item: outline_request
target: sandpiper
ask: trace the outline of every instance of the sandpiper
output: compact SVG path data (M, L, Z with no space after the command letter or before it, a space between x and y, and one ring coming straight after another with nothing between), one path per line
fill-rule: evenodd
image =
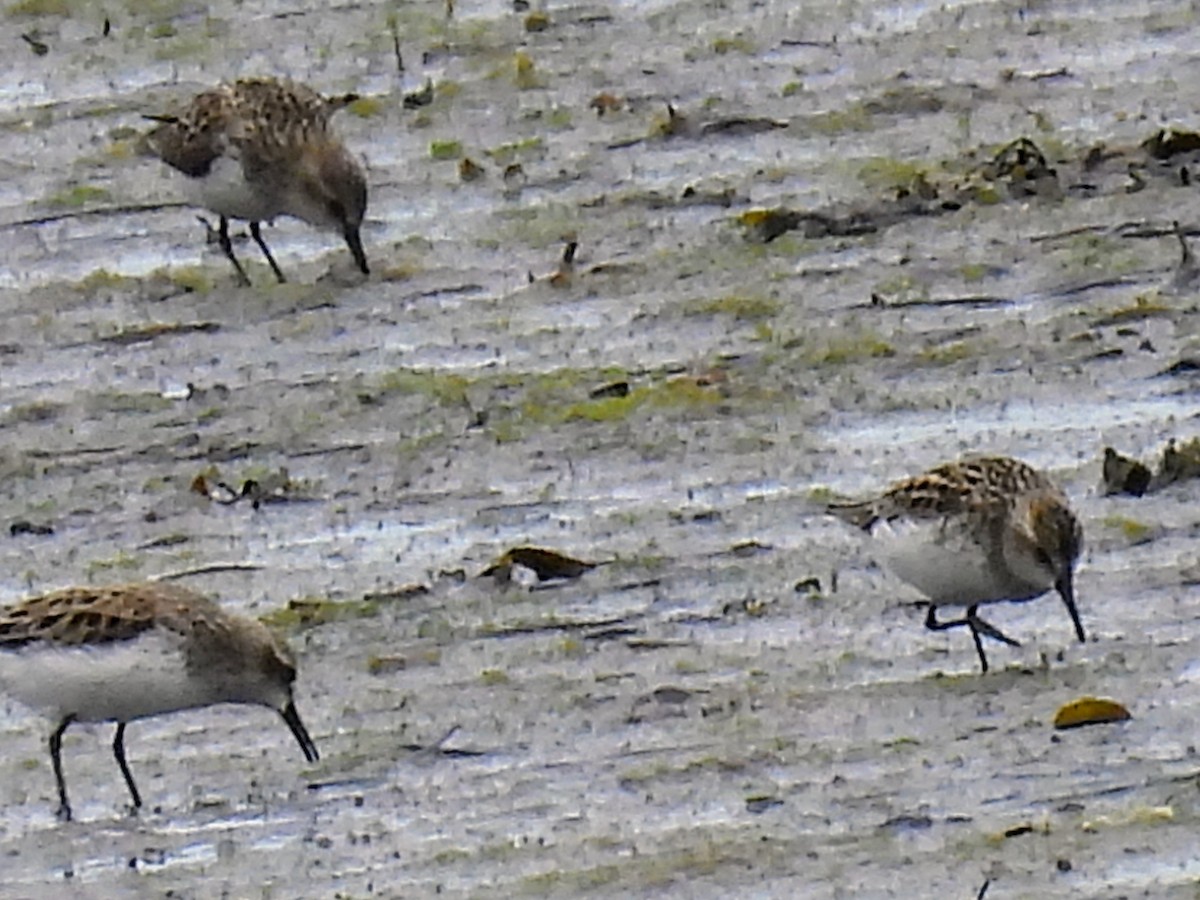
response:
M890 571L930 598L925 625L932 630L969 627L983 672L989 671L981 636L1014 646L1020 644L977 616L980 604L1029 601L1054 588L1060 594L1071 617L1078 641L1086 639L1075 602L1073 572L1082 548L1082 529L1064 494L1044 474L1024 462L1008 457L976 457L939 465L921 475L894 483L879 496L861 502L830 504L828 511L882 539ZM939 622L936 613L940 606L966 607L965 617Z
M319 759L318 751L297 712L291 692L297 669L287 648L259 621L230 613L191 590L165 583L145 583L100 587L69 588L29 599L0 611L0 688L21 703L51 716L56 724L48 743L60 801L58 816L67 821L72 815L62 771L60 741L72 722L117 722L113 752L137 809L143 802L125 758L124 736L127 723L141 718L220 703L257 704L279 711L310 763Z
M327 98L301 83L270 78L250 78L219 86L196 95L182 114L146 116L160 124L146 136L148 147L163 161L187 177L189 201L219 215L218 243L234 267L242 285L250 282L233 251L228 228L229 217L248 221L251 234L265 256L279 282L286 280L262 237L259 224L284 214L296 217L316 226L340 231L360 271L370 274L359 232L367 204L367 186L363 169L329 127L332 114L357 99L354 95Z

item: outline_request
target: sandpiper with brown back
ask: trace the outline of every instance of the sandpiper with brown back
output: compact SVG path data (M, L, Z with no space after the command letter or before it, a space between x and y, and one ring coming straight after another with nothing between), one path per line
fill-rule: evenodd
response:
M280 283L286 279L261 234L260 225L282 215L293 216L321 228L336 230L342 235L361 273L370 274L360 234L367 203L367 184L363 167L331 129L331 114L357 99L354 95L327 98L301 83L273 78L247 78L198 93L181 114L146 116L160 124L146 136L147 145L161 160L185 176L189 201L220 216L216 239L244 286L251 282L233 250L229 232L229 218L247 220L250 232Z
M136 808L142 807L142 798L126 761L124 739L127 723L143 718L221 703L261 705L278 711L310 763L319 760L318 750L298 714L292 695L297 668L287 647L259 621L228 612L203 596L179 586L158 582L101 587L70 588L29 599L0 611L0 689L28 707L45 713L56 723L48 744L59 796L58 817L68 821L72 814L62 770L61 745L64 732L73 722L117 722L113 751Z
M920 475L899 481L874 498L858 502L830 504L827 511L863 529L879 540L890 571L928 597L927 627L933 630L969 627L983 672L989 671L981 637L1019 647L1018 643L978 616L979 605L1033 600L1053 588L1061 595L1080 642L1086 639L1076 604L1073 572L1082 550L1082 527L1064 495L1043 473L1021 461L1007 457L975 457L939 465ZM965 607L965 617L946 621L936 618L939 606Z

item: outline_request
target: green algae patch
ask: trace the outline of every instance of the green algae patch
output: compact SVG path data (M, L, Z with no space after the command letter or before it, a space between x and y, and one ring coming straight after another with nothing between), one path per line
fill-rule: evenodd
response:
M810 502L824 505L836 500L845 499L830 487L823 485L817 485L808 489L806 496Z
M731 316L735 321L759 321L775 317L781 310L781 303L773 298L757 295L745 295L735 294L717 298L695 301L687 306L685 314L690 316L721 315Z
M692 378L676 378L659 384L634 389L627 396L597 398L570 404L558 410L530 411L534 417L546 421L584 421L600 423L622 421L632 416L634 412L644 407L662 410L710 408L722 399L721 395L712 388L698 383Z
M3 421L7 424L29 423L33 424L54 421L67 407L63 404L49 401L39 400L28 403L13 405L3 417Z
M67 0L20 0L8 5L5 10L6 14L11 17L30 17L47 16L70 17L73 4Z
M876 126L872 113L862 104L858 102L840 110L829 110L806 117L802 123L802 127L810 132L828 136L834 136L845 133L870 131Z
M187 266L166 270L164 274L171 283L185 292L203 294L209 293L214 288L214 283L204 267L196 266Z
M140 569L144 563L141 559L124 551L119 551L114 555L104 559L91 560L85 567L85 572L89 579L101 573L120 572L126 572Z
M106 189L90 185L76 185L51 196L46 202L52 207L67 208L81 208L91 204L111 200L111 193Z
M858 170L858 179L868 189L879 191L895 191L903 189L911 189L913 185L926 182L928 175L927 168L910 162L883 157L874 157L864 162Z
M580 420L594 422L605 422L620 421L626 418L645 401L646 388L639 391L635 391L624 397L614 397L583 401L568 406L561 412L561 420L566 421Z
M983 263L968 263L960 266L959 273L965 282L970 283L978 283L984 281L993 268Z
M378 601L360 599L356 600L335 601L325 597L302 597L291 600L286 607L268 613L260 617L260 621L270 627L285 631L300 631L331 623L372 617L378 615L381 606Z
M359 97L347 105L347 110L352 114L361 118L372 118L380 115L384 109L384 104L379 99L372 97Z
M127 287L134 282L132 278L112 272L101 267L91 272L75 284L75 288L83 293L88 294L102 290Z
M462 143L457 140L435 140L430 143L429 155L432 160L443 161L458 159L462 154L463 150Z
M507 685L512 681L507 673L502 670L492 668L481 671L480 676L480 683L487 687Z
M539 158L545 153L546 148L542 138L535 136L517 141L502 144L490 149L484 150L484 154L488 157L498 166L505 166L519 160L529 160Z
M523 51L519 51L513 55L513 84L519 90L530 90L544 87L545 83L538 70L532 57Z
M572 128L574 123L573 113L570 107L561 105L555 105L545 112L542 117L542 121L550 128L556 130L564 130Z
M1093 327L1103 327L1141 321L1153 318L1169 317L1175 314L1175 309L1162 303L1154 295L1138 295L1132 306L1123 307L1104 314L1094 319L1092 323Z
M949 365L969 358L974 354L971 348L966 342L959 341L924 348L918 354L917 358L919 362L934 366Z
M929 292L928 287L924 282L909 274L902 274L895 277L884 280L876 284L873 292L880 295L891 303L900 303L925 301L929 299Z
M1144 259L1135 248L1131 247L1128 242L1108 235L1093 233L1084 233L1072 237L1065 245L1064 267L1067 271L1092 273L1099 272L1111 275L1125 274L1136 271L1144 264Z
M1136 544L1145 543L1152 539L1154 528L1148 524L1125 516L1113 515L1105 518L1101 521L1105 527L1120 534L1131 543Z
M710 42L711 51L717 55L740 54L750 56L757 54L758 48L752 40L742 35L717 37Z
M870 359L885 358L895 356L895 351L892 345L878 336L871 334L865 334L856 337L836 338L821 346L811 349L806 355L809 362L815 365L842 365Z
M397 369L383 374L373 388L359 393L360 402L368 403L392 393L417 394L428 397L447 407L469 407L467 392L470 382L465 376L442 372L411 369Z
M194 59L212 55L214 39L206 35L201 35L191 32L186 34L179 34L159 37L160 42L153 50L153 58L159 61L174 61L186 59Z
M170 409L174 403L157 392L132 393L128 392L96 393L86 400L87 409L95 414L112 413L120 414L127 413L138 413L142 414L160 412Z

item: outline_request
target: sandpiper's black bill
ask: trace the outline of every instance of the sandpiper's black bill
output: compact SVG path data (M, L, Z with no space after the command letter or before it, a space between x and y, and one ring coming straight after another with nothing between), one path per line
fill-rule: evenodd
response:
M319 760L319 754L315 744L301 720L293 701L289 703L280 713L282 717L297 740L308 762L315 762Z
M1076 605L1073 587L1073 573L1068 571L1055 586L1063 600L1071 617L1077 637L1080 642L1086 642L1085 632Z
M344 231L344 237L356 263L363 274L368 275L370 274L358 227L347 225Z

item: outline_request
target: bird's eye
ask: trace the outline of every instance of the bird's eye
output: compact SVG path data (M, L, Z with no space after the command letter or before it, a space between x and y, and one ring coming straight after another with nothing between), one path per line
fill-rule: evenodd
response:
M1049 569L1053 568L1053 562L1048 552L1044 549L1039 547L1036 551L1035 556L1039 564L1040 564Z

